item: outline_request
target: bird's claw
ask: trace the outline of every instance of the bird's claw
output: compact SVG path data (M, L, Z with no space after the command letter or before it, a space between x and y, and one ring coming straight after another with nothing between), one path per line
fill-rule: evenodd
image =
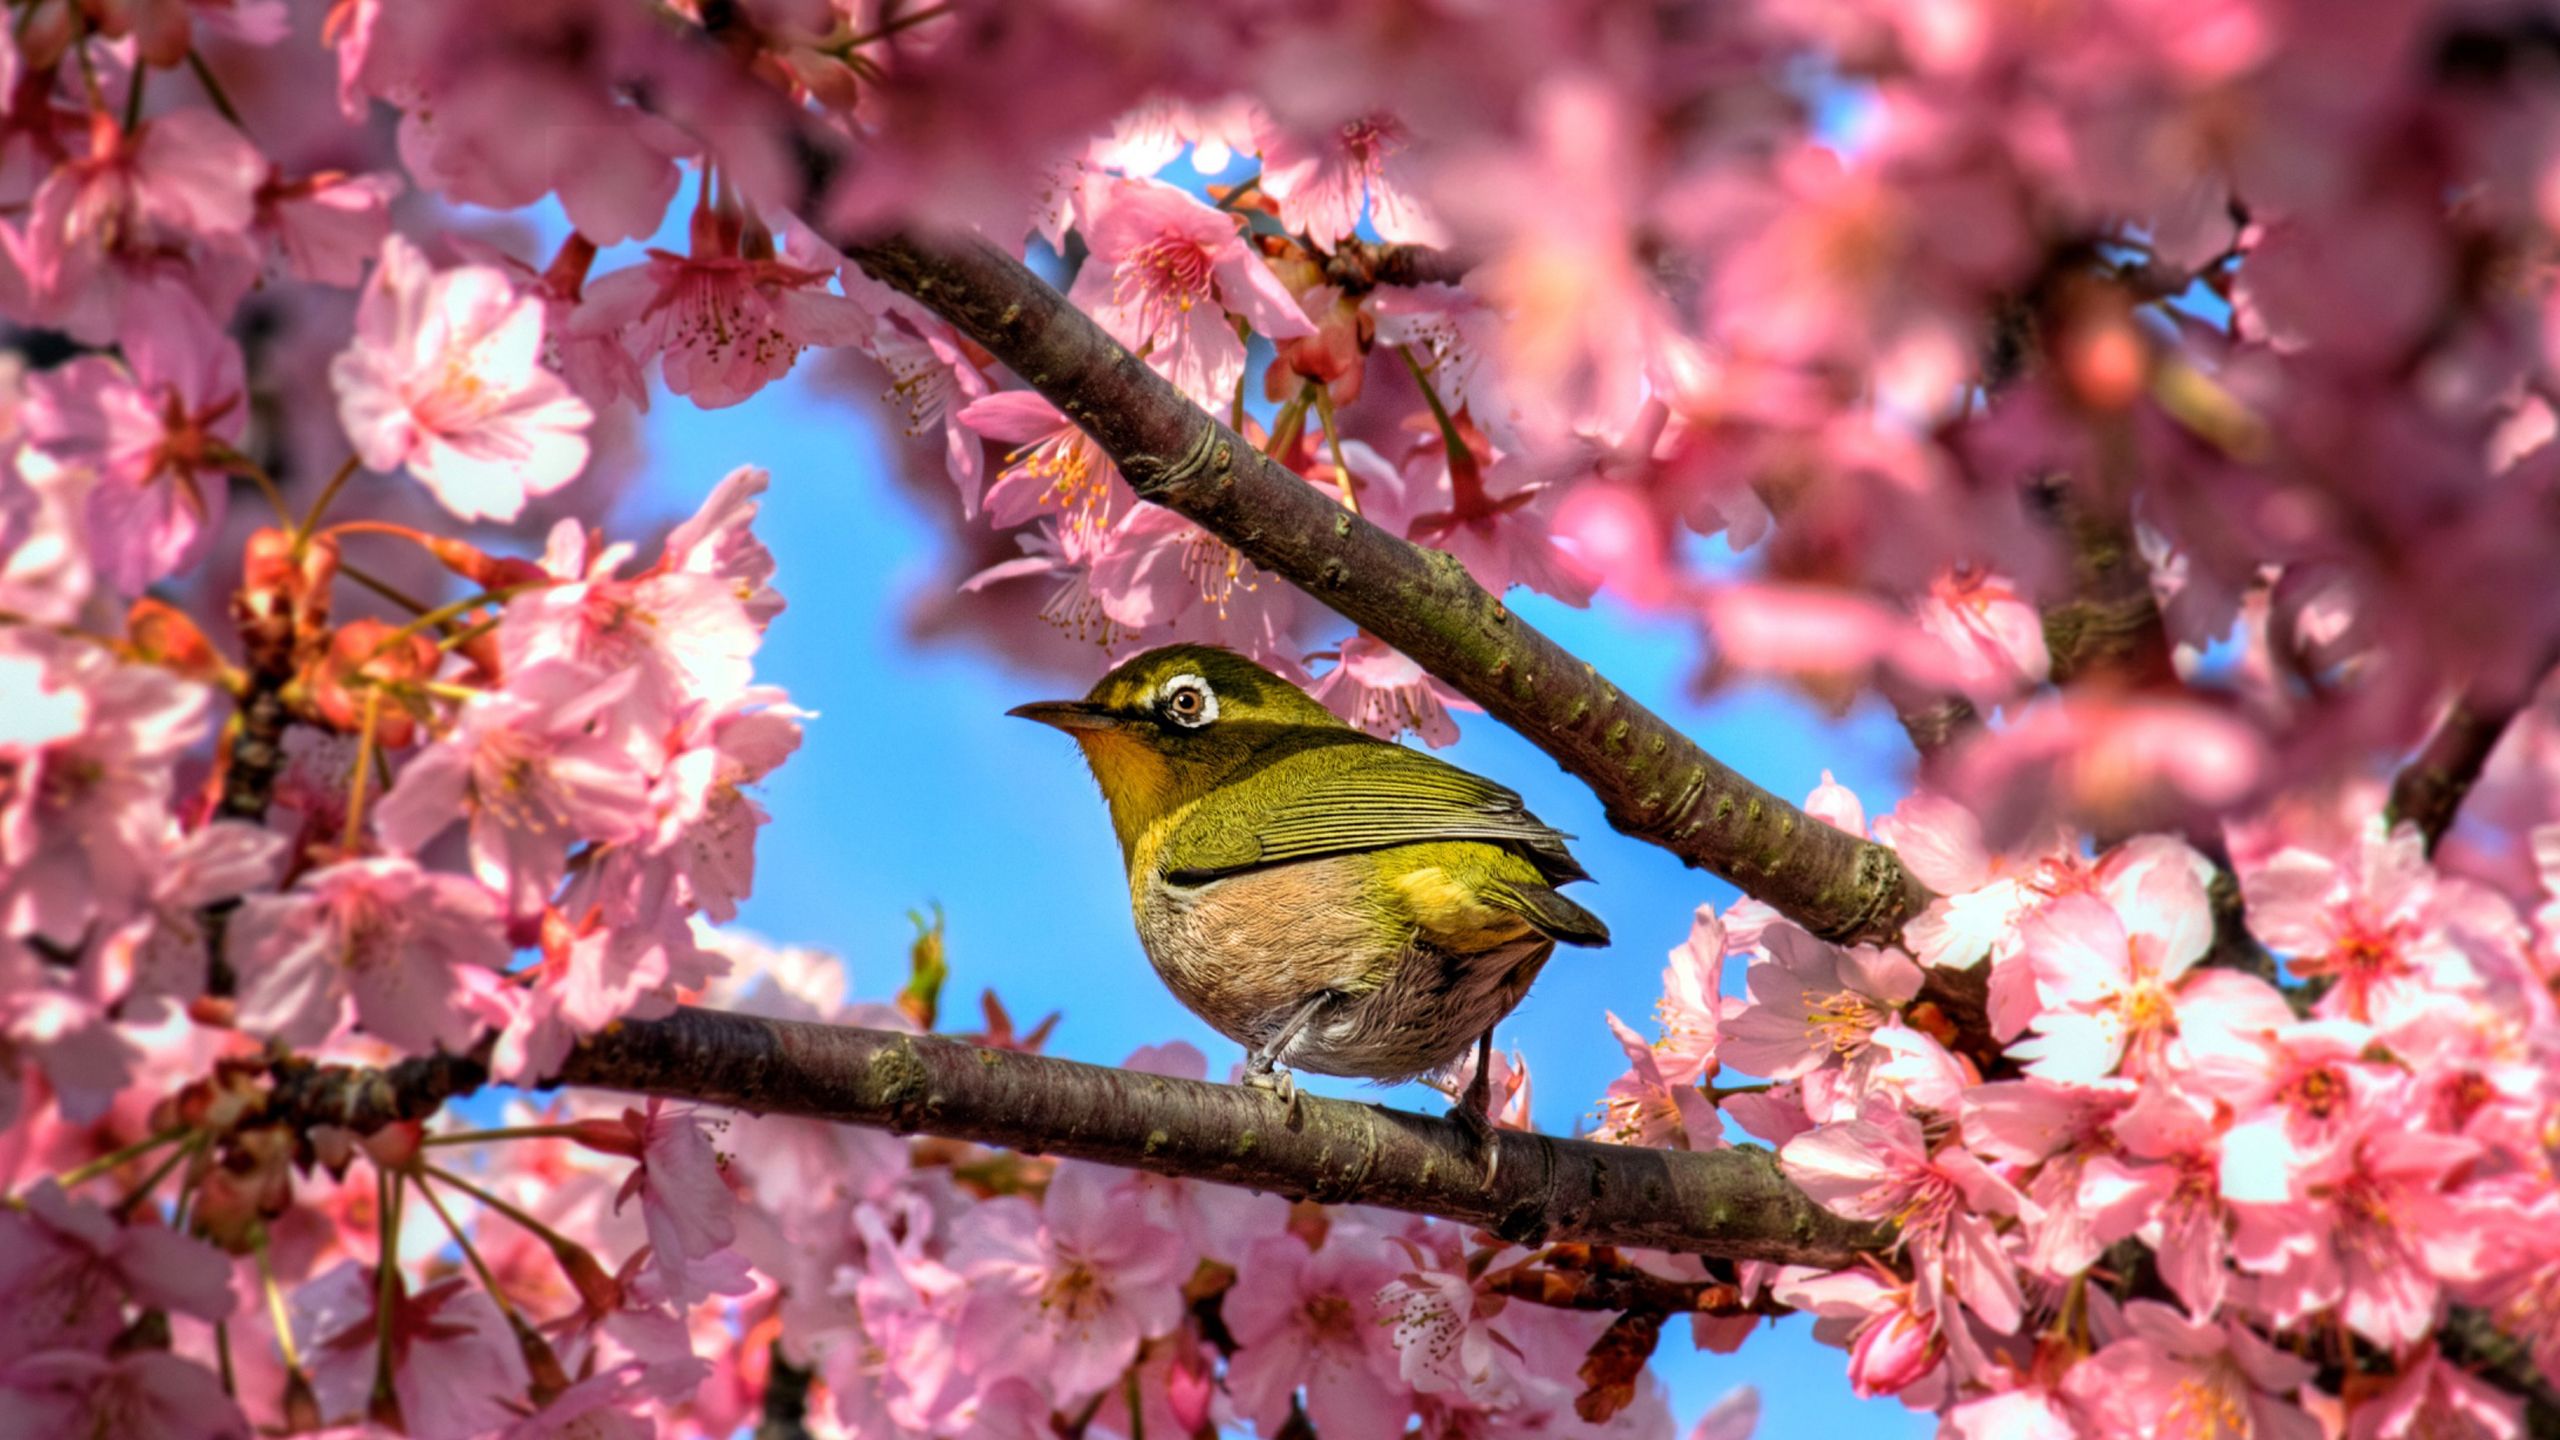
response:
M1483 1172L1483 1183L1488 1189L1494 1184L1498 1174L1500 1157L1499 1129L1483 1110L1463 1101L1449 1111L1449 1118L1466 1131Z
M1243 1079L1244 1085L1273 1092L1284 1105L1286 1122L1293 1128L1298 1125L1301 1115L1300 1092L1293 1073L1274 1064L1256 1068L1249 1064Z

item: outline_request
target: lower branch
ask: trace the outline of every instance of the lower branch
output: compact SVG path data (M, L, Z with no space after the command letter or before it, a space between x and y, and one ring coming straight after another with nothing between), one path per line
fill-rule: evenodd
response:
M1454 1122L1372 1105L1300 1095L1296 1117L1271 1093L969 1045L952 1039L684 1008L664 1020L622 1022L581 1044L556 1083L939 1136L1334 1203L1358 1203L1457 1220L1523 1244L1567 1240L1836 1268L1890 1246L1890 1231L1836 1217L1788 1184L1767 1152L1751 1146L1701 1153L1624 1147L1515 1131L1497 1132L1498 1159L1489 1182L1472 1133ZM419 1116L486 1081L477 1060L441 1058L375 1071L308 1067L282 1075L263 1122L329 1123L360 1131Z
M1497 1132L1498 1162L1489 1185L1469 1131L1454 1122L1370 1105L1301 1095L1295 1120L1271 1093L974 1046L950 1039L686 1009L665 1020L624 1024L580 1047L558 1077L562 1084L705 1101L747 1110L919 1132L1335 1203L1354 1202L1468 1222L1519 1243L1566 1239L1825 1266L1843 1265L1886 1242L1885 1233L1830 1214L1788 1185L1766 1152L1743 1148L1696 1154L1614 1146L1512 1131Z

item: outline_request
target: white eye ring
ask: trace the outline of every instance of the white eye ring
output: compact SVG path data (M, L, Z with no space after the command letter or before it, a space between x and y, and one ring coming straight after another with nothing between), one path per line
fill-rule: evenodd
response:
M1208 683L1197 674L1185 673L1170 678L1159 689L1158 708L1172 722L1186 728L1199 728L1215 721L1219 713L1218 699Z

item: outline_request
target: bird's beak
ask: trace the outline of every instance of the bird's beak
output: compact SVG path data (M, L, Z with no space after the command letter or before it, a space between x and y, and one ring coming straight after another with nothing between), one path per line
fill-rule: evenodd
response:
M1007 711L1008 715L1032 720L1070 733L1121 730L1126 722L1104 706L1082 701L1049 701L1019 705Z

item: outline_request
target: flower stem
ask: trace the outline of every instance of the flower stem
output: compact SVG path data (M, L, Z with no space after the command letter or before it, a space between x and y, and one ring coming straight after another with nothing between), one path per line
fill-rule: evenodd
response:
M162 1146L182 1138L187 1132L183 1126L157 1133L102 1156L97 1157L59 1175L55 1182L66 1191L109 1172Z
M362 569L342 560L338 568L340 573L389 600L415 613L421 613L430 607L426 603ZM350 527L340 526L332 533L342 533Z
M243 119L221 83L199 52L191 48L186 57L191 71L206 92L208 98L218 113L245 137L247 128Z
M350 455L328 482L298 526L294 538L294 549L297 556L307 544L319 522L345 485L360 467L358 456Z
M373 1391L379 1401L393 1397L394 1319L398 1280L397 1255L401 1207L404 1191L400 1172L377 1166L380 1226L377 1262L377 1351Z
M419 1192L433 1210L497 1306L511 1319L517 1317L515 1308L498 1284L493 1274L464 1231L453 1218L441 1198L422 1176L416 1182Z
M1360 506L1352 478L1343 457L1341 442L1336 427L1335 412L1328 387L1320 382L1313 382L1314 402L1323 435L1331 452L1337 487L1345 504L1355 516L1360 514Z
M190 1139L166 1157L112 1209L111 1213L120 1221L128 1220L176 1166L185 1161L200 1149L201 1137Z
M564 1247L571 1247L571 1243L535 1217L456 1173L437 1166L421 1163L420 1173L456 1188L523 1228L556 1251Z
M383 641L376 654L399 641L430 628L443 627L482 605L502 605L536 586L513 586L500 589L483 591L420 613Z
M889 37L907 29L919 26L950 12L953 6L947 1L889 19L870 31L854 36L839 47L841 52L848 52Z
M275 480L262 466L248 456L233 451L220 456L222 465L232 475L250 480L263 494L273 508L279 525L292 524L292 515Z
M139 125L148 67L137 57L131 76L120 128L130 136Z
M574 1138L576 1131L572 1125L528 1125L442 1133L426 1136L419 1143L423 1146L453 1145L503 1140L555 1138L566 1139Z
M367 688L359 739L359 745L350 782L346 819L342 837L342 853L350 858L356 854L362 835L362 828L384 688L378 684Z
M254 1255L272 1326L275 1332L280 1351L290 1371L299 1374L303 1372L302 1361L293 1334L288 1311L284 1298L271 1266L268 1241L261 1227L257 1233L254 1248Z

